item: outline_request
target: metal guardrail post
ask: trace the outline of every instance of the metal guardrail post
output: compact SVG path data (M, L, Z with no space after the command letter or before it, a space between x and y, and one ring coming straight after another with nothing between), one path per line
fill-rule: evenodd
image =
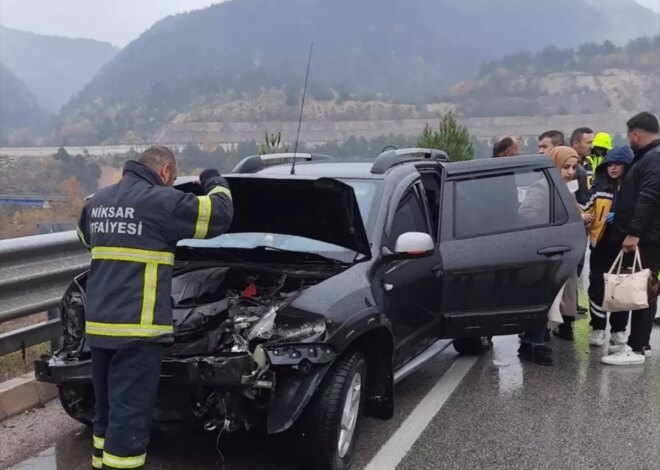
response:
M51 339L50 343L51 351L57 351L62 348L63 342L61 335L58 334L56 337ZM47 317L48 321L55 320L60 321L60 313L58 308L52 308L47 310Z

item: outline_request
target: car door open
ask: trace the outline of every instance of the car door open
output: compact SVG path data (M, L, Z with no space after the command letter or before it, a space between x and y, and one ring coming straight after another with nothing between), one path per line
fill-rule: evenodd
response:
M560 288L575 269L586 246L585 231L573 197L555 172L544 168L523 167L516 169L484 171L477 174L462 174L448 180L444 191L440 249L443 262L443 296L441 309L444 336L454 338L501 335L522 332L530 325L542 321Z

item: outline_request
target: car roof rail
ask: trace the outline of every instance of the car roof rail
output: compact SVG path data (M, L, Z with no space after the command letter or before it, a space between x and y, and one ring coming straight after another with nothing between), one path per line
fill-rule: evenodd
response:
M446 152L437 149L423 148L405 148L403 149L395 149L384 151L377 157L372 166L371 171L372 174L382 174L392 167L398 165L410 162L429 161L449 162L450 160Z
M269 166L288 164L292 164L295 158L296 163L303 162L314 162L331 160L333 157L328 155L311 153L274 153L276 154L253 155L242 159L234 168L231 172L236 174L247 173L255 173Z

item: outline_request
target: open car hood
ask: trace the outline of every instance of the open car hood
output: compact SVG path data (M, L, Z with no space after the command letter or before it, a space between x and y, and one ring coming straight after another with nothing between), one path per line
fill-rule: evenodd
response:
M234 206L234 218L228 233L269 233L299 236L332 244L355 251L371 258L370 247L355 195L352 187L340 181L330 178L320 178L312 179L294 176L280 177L246 176L226 176L231 188ZM201 187L197 184L191 184L192 178L182 177L177 180L175 187L183 191L201 194Z

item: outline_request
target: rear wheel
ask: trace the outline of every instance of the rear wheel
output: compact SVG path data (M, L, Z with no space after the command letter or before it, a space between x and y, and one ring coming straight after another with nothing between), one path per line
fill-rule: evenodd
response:
M453 341L453 346L456 351L457 352L462 355L482 355L484 354L493 347L492 337L478 337L476 338L461 338Z
M69 385L58 386L60 403L67 414L77 421L91 427L93 423L94 415L94 394L92 386L78 385L73 386Z
M366 393L367 363L361 351L353 351L341 357L332 368L324 379L300 420L299 431L302 442L304 468L313 468L317 470L344 470L350 468L353 462L355 443Z

